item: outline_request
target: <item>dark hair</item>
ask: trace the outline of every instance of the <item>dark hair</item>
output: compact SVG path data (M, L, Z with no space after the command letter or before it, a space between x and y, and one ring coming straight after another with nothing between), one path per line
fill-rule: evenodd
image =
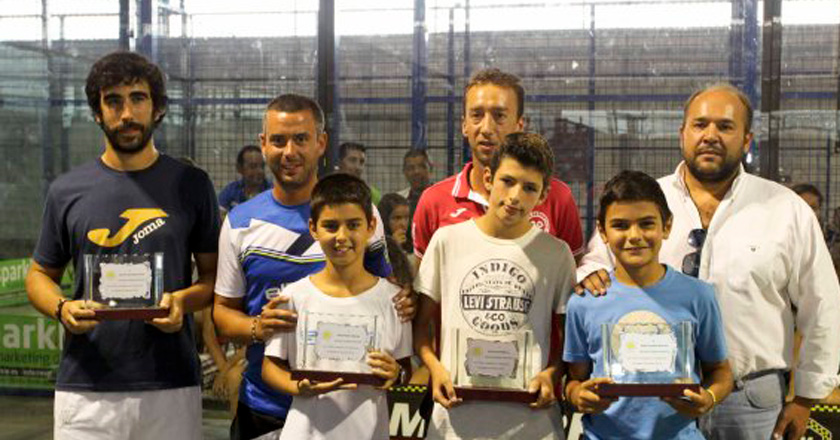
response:
M392 274L396 280L397 284L404 286L411 286L414 277L411 264L406 254L400 247L394 238L387 234L385 237L386 242L387 254L388 259L392 268Z
M91 68L86 80L85 88L88 104L95 116L101 117L102 113L100 98L101 91L105 88L126 84L133 84L144 79L148 83L154 110L160 116L153 122L157 123L162 120L166 113L167 99L164 76L159 67L141 55L133 52L123 51L117 51L106 55L97 60Z
M425 149L416 148L418 149L409 149L405 154L403 158L403 167L405 167L405 163L408 159L416 157L422 157L426 163L426 164L431 165L428 155Z
M463 109L463 114L466 115L466 107L467 103L466 96L470 89L473 87L486 84L491 84L496 86L513 90L517 99L517 118L521 117L524 113L524 100L525 94L524 89L520 83L520 79L515 75L504 72L497 68L489 68L477 72L471 77L464 90Z
M745 108L746 114L745 129L745 133L749 133L751 130L754 110L748 96L739 89L730 83L722 82L718 82L703 87L695 91L685 102L683 108L683 120L682 125L684 126L686 121L685 120L689 107L697 97L704 93L717 90L729 92L737 98Z
M798 183L791 186L791 190L793 190L797 195L801 195L805 193L810 193L816 196L819 203L821 207L823 203L823 195L815 185L808 183Z
M316 224L321 213L326 206L335 206L345 204L354 204L359 206L365 214L367 222L370 222L373 218L373 213L371 191L364 181L354 176L344 173L335 173L322 178L313 189L310 203L311 207L310 219Z
M315 121L316 129L317 134L323 133L325 129L325 120L323 111L317 102L307 97L296 94L283 94L276 97L270 101L266 108L266 112L273 111L293 113L299 112L307 110L311 113Z
M618 202L651 202L657 205L663 222L668 222L672 217L672 213L669 208L664 194L658 182L650 176L640 171L623 170L607 182L599 202L598 220L601 225L605 225L607 207Z
M390 236L392 232L390 228L390 217L397 206L409 206L408 200L404 197L396 193L389 193L382 196L378 205L378 209L383 222L384 231L386 236Z
M236 159L236 164L237 168L243 168L245 160L245 155L249 152L255 152L259 154L263 154L261 148L255 145L246 145L241 148L237 154Z
M543 137L535 133L516 132L507 135L504 142L500 148L494 152L490 162L491 177L495 175L500 165L503 158L507 157L515 160L525 167L535 169L541 173L543 177L543 191L547 191L549 187L554 168L554 156L552 151Z
M353 142L343 142L339 147L339 160L344 159L347 155L350 150L355 150L364 153L367 151L364 145L359 143Z

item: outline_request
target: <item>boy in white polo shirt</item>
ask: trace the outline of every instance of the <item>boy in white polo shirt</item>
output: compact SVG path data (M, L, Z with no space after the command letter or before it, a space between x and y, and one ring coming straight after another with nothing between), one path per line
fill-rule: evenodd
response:
M560 414L554 408L554 387L561 373L559 352L550 352L551 316L564 313L565 303L573 286L575 263L568 245L535 227L529 221L530 213L546 196L553 169L553 156L545 140L536 134L512 133L494 155L484 177L490 196L488 211L477 219L441 228L435 233L423 258L414 289L421 293L414 332L416 350L431 373L431 384L435 404L427 438L557 439L563 436ZM504 339L526 332L533 335L533 344L529 344L530 368L523 373L529 378L527 391L535 395L532 404L506 402L461 400L451 381L459 365L452 354L456 334L462 331L493 340ZM429 327L439 312L441 317L440 351L435 349Z

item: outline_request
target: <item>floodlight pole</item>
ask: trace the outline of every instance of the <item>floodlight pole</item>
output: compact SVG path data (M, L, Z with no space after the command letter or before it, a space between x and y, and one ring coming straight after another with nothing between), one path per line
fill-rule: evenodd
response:
M340 140L340 114L338 92L337 50L339 44L335 32L335 7L334 0L319 0L318 22L316 75L317 99L324 112L326 120L325 129L328 135L328 145L327 152L319 165L319 174L323 175L332 171L338 162L338 147Z
M446 175L450 175L454 174L455 149L455 111L454 107L456 99L455 92L455 51L454 12L454 8L450 6L449 15L449 23L447 59L447 104L446 109L447 125L447 132L446 150L447 154L446 167Z
M55 150L50 122L54 119L56 113L52 104L53 92L55 92L54 82L55 70L55 62L54 57L50 49L51 45L49 31L49 0L41 0L42 10L41 18L42 30L42 49L46 58L46 71L49 87L49 93L48 98L45 103L45 111L39 113L39 119L41 131L41 145L42 153L41 157L42 179L42 190L45 195L49 185L55 177Z
M588 175L586 185L586 223L585 228L586 237L590 237L593 233L595 224L594 199L594 193L595 187L594 183L595 151L595 133L594 122L596 86L596 8L595 4L590 4L590 13L589 46L588 73L588 101L587 105L588 115L587 158L588 166Z
M732 0L732 6L730 35L729 81L746 95L755 109L759 104L759 98L757 90L758 64L758 52L759 48L758 35L758 20L757 16L758 4L757 0ZM755 157L757 139L754 139L750 147L750 151Z
M779 121L781 78L781 47L782 39L781 10L781 0L765 0L764 7L761 91L761 111L767 124L766 129L761 130L762 138L760 154L761 176L771 180L778 181L780 177Z
M464 47L463 52L464 74L464 79L467 83L471 76L471 60L470 17L470 0L464 0L464 7L465 18L464 31ZM471 159L471 148L466 138L462 137L461 150L462 148L461 163L458 167L460 169L462 165ZM464 101L462 108L466 105L465 101L467 97L463 96Z
M411 144L411 149L426 149L426 141L427 115L426 108L427 76L427 59L425 7L425 0L414 0L414 23L412 77L411 117L412 121Z
M136 47L138 52L142 54L154 62L156 62L157 53L153 33L154 29L153 25L154 21L155 8L153 6L154 0L138 0L138 35Z
M130 0L119 0L119 49L126 51L130 50Z

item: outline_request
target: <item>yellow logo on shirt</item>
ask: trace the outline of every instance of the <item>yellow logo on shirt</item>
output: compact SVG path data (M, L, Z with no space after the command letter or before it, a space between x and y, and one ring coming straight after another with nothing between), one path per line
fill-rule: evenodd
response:
M151 223L139 231L134 235L134 243L136 244L144 237L164 224L165 224L164 218L169 216L163 210L155 208L132 208L124 211L119 217L128 220L112 237L110 230L106 228L92 230L88 232L87 237L90 241L102 247L115 247L121 244L142 225L151 220L157 219L157 221Z

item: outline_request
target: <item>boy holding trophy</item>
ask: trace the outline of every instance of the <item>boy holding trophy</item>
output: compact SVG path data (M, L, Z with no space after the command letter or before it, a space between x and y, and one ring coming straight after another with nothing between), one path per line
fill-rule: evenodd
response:
M583 415L584 433L588 439L703 439L694 419L708 412L732 391L732 380L720 315L712 286L660 263L658 257L662 242L670 233L672 216L659 184L642 172L624 171L609 181L600 200L598 232L615 257L615 270L610 274L612 283L605 296L573 296L568 302L564 359L569 365L569 379L565 388L566 397ZM694 230L691 235L702 235L704 230ZM694 367L699 362L702 374Z
M389 424L385 391L398 379L402 367L397 361L407 366L412 349L410 323L402 323L392 301L401 288L367 271L363 265L366 246L376 227L369 188L361 179L345 174L334 174L319 181L313 189L309 225L311 236L317 240L327 259L326 267L321 271L286 286L283 293L291 299L285 306L298 315L296 331L275 334L266 343L262 372L263 382L283 393L295 396L280 436L281 439L360 439L364 438L387 439Z
M574 280L575 262L568 245L533 226L529 220L532 209L545 199L553 170L553 156L544 139L535 134L512 133L494 154L484 175L484 183L490 194L489 205L484 215L473 220L440 228L434 235L424 255L415 284L415 290L421 293L414 331L415 349L431 374L431 384L435 404L427 438L555 439L563 436L559 412L550 409L556 401L554 387L561 373L559 354L550 351L551 320L554 314L562 314ZM429 326L439 316L439 351L434 348Z

